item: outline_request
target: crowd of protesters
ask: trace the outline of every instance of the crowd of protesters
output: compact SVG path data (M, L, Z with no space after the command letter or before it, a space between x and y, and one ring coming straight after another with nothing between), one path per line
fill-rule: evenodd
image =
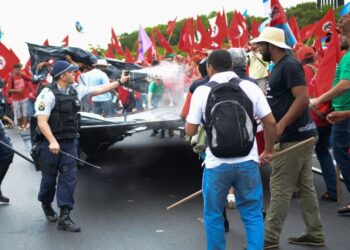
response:
M319 198L325 201L337 202L335 165L330 151L332 147L335 161L342 173L346 187L350 193L350 110L349 101L350 89L350 61L348 52L350 41L350 18L344 15L339 22L341 46L343 56L337 67L333 84L331 89L318 97L313 96L315 86L323 83L317 80L319 60L319 52L315 47L300 45L290 48L285 42L283 30L268 27L244 49L238 48L221 49L211 53L202 50L188 59L179 55L166 57L159 61L155 60L151 65L142 64L143 67L157 67L176 64L180 73L170 77L159 74L151 75L144 80L148 83L147 93L142 93L129 88L124 84L120 84L114 91L82 100L82 110L108 116L153 109L165 106L183 105L180 117L187 120L186 127L187 134L194 135L203 120L203 106L210 91L205 84L213 79L223 83L235 76L245 80L239 84L253 101L255 114L265 126L266 136L265 150L257 158L257 145L246 159L215 158L207 148L205 162L206 167L203 186L204 198L204 214L208 249L224 249L224 196L229 203L236 203L246 226L247 240L247 249L272 249L277 248L290 201L295 192L300 199L301 208L307 231L299 236L289 238L289 243L316 246L324 246L325 240L312 174L312 155L314 149L320 163L326 191ZM34 77L23 70L21 64L14 65L13 70L4 81L2 92L6 99L7 112L6 116L16 121L19 131L26 131L29 127L29 120L34 111L34 102L41 89L50 83L51 60L37 64L37 70L47 69L47 77L33 83ZM108 62L104 59L100 59L92 66L82 65L67 56L66 61L81 67L75 76L75 82L88 86L107 85L112 83L105 72ZM271 164L272 170L270 181L271 199L264 226L262 212L262 186L256 166L259 161L264 164ZM235 177L231 180L215 170L236 171L240 177L247 166L255 171L249 178L254 182L254 197L250 197L244 183ZM315 145L306 146L276 160L272 160L272 151L278 152L293 146L302 141L313 137L317 138ZM328 114L321 113L316 107L322 104L332 106L334 111ZM350 203L338 209L338 214L350 214ZM212 192L210 185L218 188L219 192ZM216 187L219 181L225 182L225 186ZM154 129L153 136L159 132ZM236 167L244 169L237 172ZM164 130L160 136L164 139ZM187 92L186 100L182 99Z
M305 146L279 159L273 160L262 153L260 157L261 163L270 163L272 167L272 174L270 180L271 199L265 222L264 240L257 243L257 233L249 230L248 224L253 222L244 218L247 236L247 249L273 249L278 248L280 235L288 210L290 199L295 196L300 199L303 216L307 231L298 236L289 238L288 243L295 244L317 246L322 246L326 243L312 175L312 157L314 149L321 166L322 174L325 184L325 191L319 198L327 202L336 202L339 198L336 191L336 173L335 164L340 168L346 188L350 192L350 184L349 123L350 115L349 99L350 79L348 54L350 31L350 16L344 16L339 21L341 59L335 71L335 75L331 89L320 96L315 96L315 88L325 83L317 77L318 67L322 59L319 51L316 47L299 44L292 48L285 44L282 31L274 28L266 28L258 38L251 41L251 44L244 49L228 49L231 54L247 53L247 58L237 72L237 64L240 60L237 54L232 69L242 79L247 79L245 72L250 77L249 81L256 83L266 96L276 121L276 143L273 151L278 152L286 149L308 138L317 137L315 145ZM214 173L203 182L204 208L204 213L207 237L207 249L225 249L225 242L222 236L224 231L227 233L225 208L222 202L222 195L217 194L213 198L209 193L208 181L218 191L217 182L227 183L226 179L216 176L213 182ZM192 83L180 116L187 120L186 132L192 136L197 130L197 125L203 122L199 118L204 106L199 105L199 100L205 101L204 92L208 95L208 90L200 86L207 86L206 83L224 74L221 68L213 60L211 67L215 68L210 79L204 76ZM210 166L212 160L212 155L209 160L204 160L205 169L208 173L214 169L224 168L223 172L228 172L229 163L231 159L220 159L221 166ZM350 202L337 210L338 215L350 214ZM229 207L232 202L232 190L228 184L223 192L228 195L227 200ZM237 204L242 217L246 216L242 212L244 205ZM235 196L241 196L239 189L234 191ZM232 181L233 186L239 187L239 182ZM332 39L330 33L326 43ZM223 55L220 63L225 64ZM329 149L333 149L333 158ZM207 147L206 154L211 153ZM190 101L194 95L196 100ZM325 113L325 106L329 106ZM186 117L192 112L190 118ZM216 207L213 211L214 202Z

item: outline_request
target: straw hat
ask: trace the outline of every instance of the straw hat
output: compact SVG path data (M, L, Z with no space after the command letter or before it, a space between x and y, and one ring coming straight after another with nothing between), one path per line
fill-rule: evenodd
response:
M95 66L105 66L106 67L112 65L108 63L107 63L106 59L98 59L96 63L92 65Z
M292 49L285 43L285 37L284 32L282 29L271 27L265 27L258 37L252 40L251 39L251 43L255 43L264 42L270 43L280 48L288 49Z

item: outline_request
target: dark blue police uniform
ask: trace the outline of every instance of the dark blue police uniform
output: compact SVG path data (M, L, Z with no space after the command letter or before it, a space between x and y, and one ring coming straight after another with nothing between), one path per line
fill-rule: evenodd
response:
M42 171L42 179L38 199L44 204L51 204L53 201L56 189L56 180L59 173L57 185L57 204L60 208L65 207L72 210L74 206L74 199L73 195L77 182L76 178L77 174L77 162L72 158L63 154L53 154L49 149L49 142L42 136L39 144L40 152L38 161ZM61 150L77 157L77 143L79 124L79 119L78 112L80 109L80 102L77 96L77 92L71 87L68 88L68 94L62 92L58 89L57 84L54 83L48 88L55 97L55 104L50 114L48 122L52 132L60 146ZM38 103L38 110L43 109L44 101Z
M0 144L0 202L3 202L8 203L9 199L6 197L2 195L1 189L1 185L4 178L9 168L9 166L12 162L14 156L14 152L10 149ZM6 134L2 123L0 119L0 141L10 146L12 146L10 139ZM5 115L6 109L6 103L4 98L2 94L0 92L0 117L1 118Z

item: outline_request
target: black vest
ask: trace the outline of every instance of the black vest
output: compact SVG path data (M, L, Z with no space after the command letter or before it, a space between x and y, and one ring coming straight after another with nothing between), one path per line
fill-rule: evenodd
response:
M81 104L77 96L76 90L69 86L69 93L68 95L61 93L58 89L57 85L54 81L49 87L53 93L55 97L55 105L50 115L48 122L49 125L53 134L57 140L64 139L71 139L78 138L79 136L78 132L80 124L80 117L78 113L81 107Z

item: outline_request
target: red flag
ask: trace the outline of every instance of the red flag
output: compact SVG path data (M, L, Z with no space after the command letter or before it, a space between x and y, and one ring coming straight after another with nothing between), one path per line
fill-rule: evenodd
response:
M68 35L61 41L62 45L63 46L68 47L69 45L69 36Z
M96 56L98 56L98 53L96 49L94 48L92 48L92 52L90 52Z
M313 33L317 38L321 38L328 34L329 33L333 33L335 30L336 25L335 20L333 9L334 8L330 8L328 12L326 14L317 24L314 28Z
M300 41L300 35L299 26L297 20L294 16L291 16L290 20L289 21L289 25L297 41Z
M199 51L200 50L203 48L210 48L211 46L211 39L210 32L206 29L201 20L199 16L197 14L197 21L196 19L197 29L197 33L198 41L197 45Z
M340 53L341 55L339 44L338 33L335 31L332 36L331 40L324 54L324 57L320 60L319 67L316 77L315 84L313 87L313 98L318 97L324 93L331 89L335 74L336 66L340 59ZM326 113L330 111L330 102L328 103L317 106L317 110L322 113Z
M112 39L112 44L114 47L117 53L118 54L120 55L124 55L124 53L121 46L118 38L112 27L111 30L111 35L112 33L111 41Z
M240 12L236 13L238 14L239 21L239 25L242 27L243 33L240 37L240 42L242 47L244 47L249 41L249 34L248 27L246 21L243 16Z
M235 12L231 22L230 27L228 31L229 39L230 37L232 47L244 47L249 40L247 26L245 21L243 17L239 12Z
M170 36L173 32L173 31L176 26L176 21L177 17L172 21L168 21L168 25L166 30L166 34Z
M273 27L274 27L279 24L283 24L287 23L287 20L286 15L282 6L279 1L280 0L271 0L271 6L270 19L271 17L270 26Z
M212 46L214 48L220 48L225 40L227 36L228 32L227 28L226 17L224 10L222 15L219 11L218 13L215 22L216 27L212 28L211 27L212 32L211 37L213 43Z
M179 38L179 41L178 48L186 52L191 55L192 55L192 52L194 44L194 33L193 18L190 18L186 20L185 21L181 31Z
M49 42L47 38L44 42L43 44L44 46L49 46ZM67 38L68 39L68 38ZM68 40L67 40L68 41Z
M173 48L171 46L161 33L156 27L154 30L156 34L158 40L160 44L169 54L174 52Z
M319 54L319 58L323 58L324 56L324 52L322 46L321 40L319 39L315 39L313 46L318 53Z
M135 61L130 52L130 51L126 45L125 50L125 62L130 63L134 63Z
M0 77L4 79L6 78L13 68L14 65L20 62L19 61L19 60L15 53L11 50L7 49L5 45L0 42Z
M152 30L149 37L152 43L151 49L149 51L148 49L147 55L147 59L148 63L150 63L151 64L153 60L158 58L157 52L157 48L153 32Z
M254 38L258 37L260 33L259 30L259 24L256 20L255 17L252 22L251 31L251 37Z
M109 43L108 46L108 47L104 54L106 58L115 58L113 48L114 48L113 44Z
M306 40L310 39L312 35L314 27L317 25L317 21L316 23L310 24L305 26L300 29L300 41L303 42Z

